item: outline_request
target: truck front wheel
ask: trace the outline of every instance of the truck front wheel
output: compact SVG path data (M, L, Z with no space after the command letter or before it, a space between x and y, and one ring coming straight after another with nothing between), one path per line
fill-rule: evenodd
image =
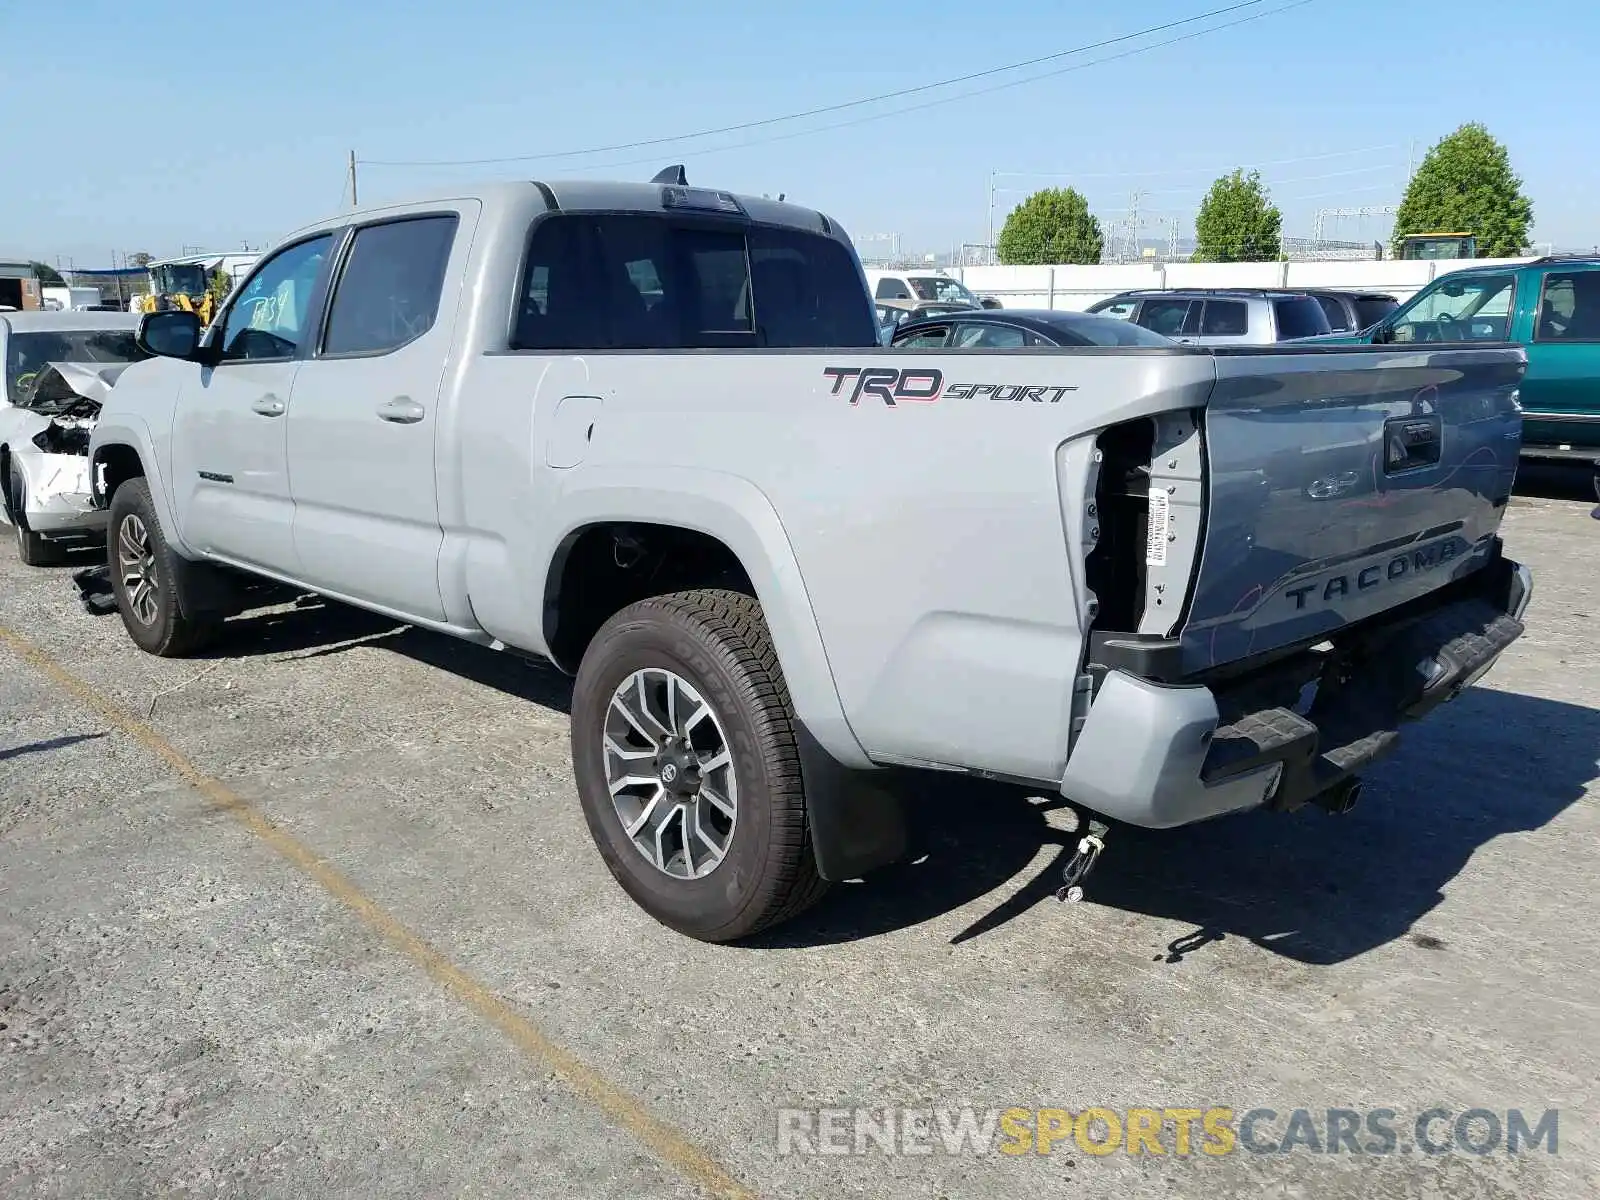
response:
M112 585L120 615L132 640L146 652L164 657L182 657L198 649L215 633L218 622L185 616L178 601L176 583L181 564L162 534L147 484L144 478L133 478L118 487L109 506L108 557Z
M819 899L827 886L818 876L811 844L790 698L758 604L752 597L724 590L694 590L645 599L617 613L596 634L579 666L572 704L572 747L577 785L587 824L608 868L630 896L657 920L692 937L713 943L735 940L792 917Z
M39 567L60 566L67 561L65 549L34 532L28 526L25 510L26 500L26 487L20 470L13 464L7 482L11 516L19 559L25 565Z

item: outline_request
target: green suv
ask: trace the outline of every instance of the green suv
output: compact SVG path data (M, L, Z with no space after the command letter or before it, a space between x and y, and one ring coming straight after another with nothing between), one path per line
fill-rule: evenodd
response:
M1321 343L1518 343L1527 349L1528 367L1519 395L1523 411L1523 458L1576 459L1600 464L1600 256L1551 256L1526 263L1465 268L1439 277L1378 323L1359 333L1305 339Z

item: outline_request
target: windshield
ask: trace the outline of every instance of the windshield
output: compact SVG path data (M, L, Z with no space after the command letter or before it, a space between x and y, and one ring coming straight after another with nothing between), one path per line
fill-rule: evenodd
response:
M203 295L207 288L207 278L205 268L200 264L170 264L152 269L152 275L157 293L182 294L193 296Z
M49 330L11 334L7 343L5 371L5 395L14 404L24 404L38 372L53 361L88 364L110 364L140 361L149 357L136 346L134 330Z
M1387 340L1399 343L1479 341L1504 341L1508 335L1514 277L1509 274L1447 276L1419 295L1406 310L1394 320Z
M1128 320L1124 317L1085 314L1081 316L1060 321L1063 344L1077 344L1107 346L1174 346L1173 340Z
M1463 236L1443 236L1439 237L1421 237L1408 239L1403 248L1403 258L1415 260L1457 259L1474 257L1475 249L1473 239Z
M961 301L973 305L978 303L973 293L957 280L941 276L914 276L907 279L919 300L950 301Z

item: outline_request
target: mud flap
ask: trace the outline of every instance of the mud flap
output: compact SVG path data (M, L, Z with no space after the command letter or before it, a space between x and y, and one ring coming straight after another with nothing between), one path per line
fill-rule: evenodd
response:
M795 724L811 837L819 875L830 883L857 878L874 869L896 861L906 853L908 838L904 811L900 798L872 777L883 773L847 768L832 757L798 720Z

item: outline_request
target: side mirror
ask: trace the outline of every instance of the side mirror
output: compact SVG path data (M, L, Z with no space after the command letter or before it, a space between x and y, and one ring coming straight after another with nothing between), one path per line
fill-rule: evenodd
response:
M192 360L197 356L203 329L198 315L190 311L174 310L145 314L141 319L136 336L137 345L146 352L155 356Z
M1374 327L1371 338L1372 344L1385 344L1392 340L1393 334L1391 326L1385 322L1381 322Z

